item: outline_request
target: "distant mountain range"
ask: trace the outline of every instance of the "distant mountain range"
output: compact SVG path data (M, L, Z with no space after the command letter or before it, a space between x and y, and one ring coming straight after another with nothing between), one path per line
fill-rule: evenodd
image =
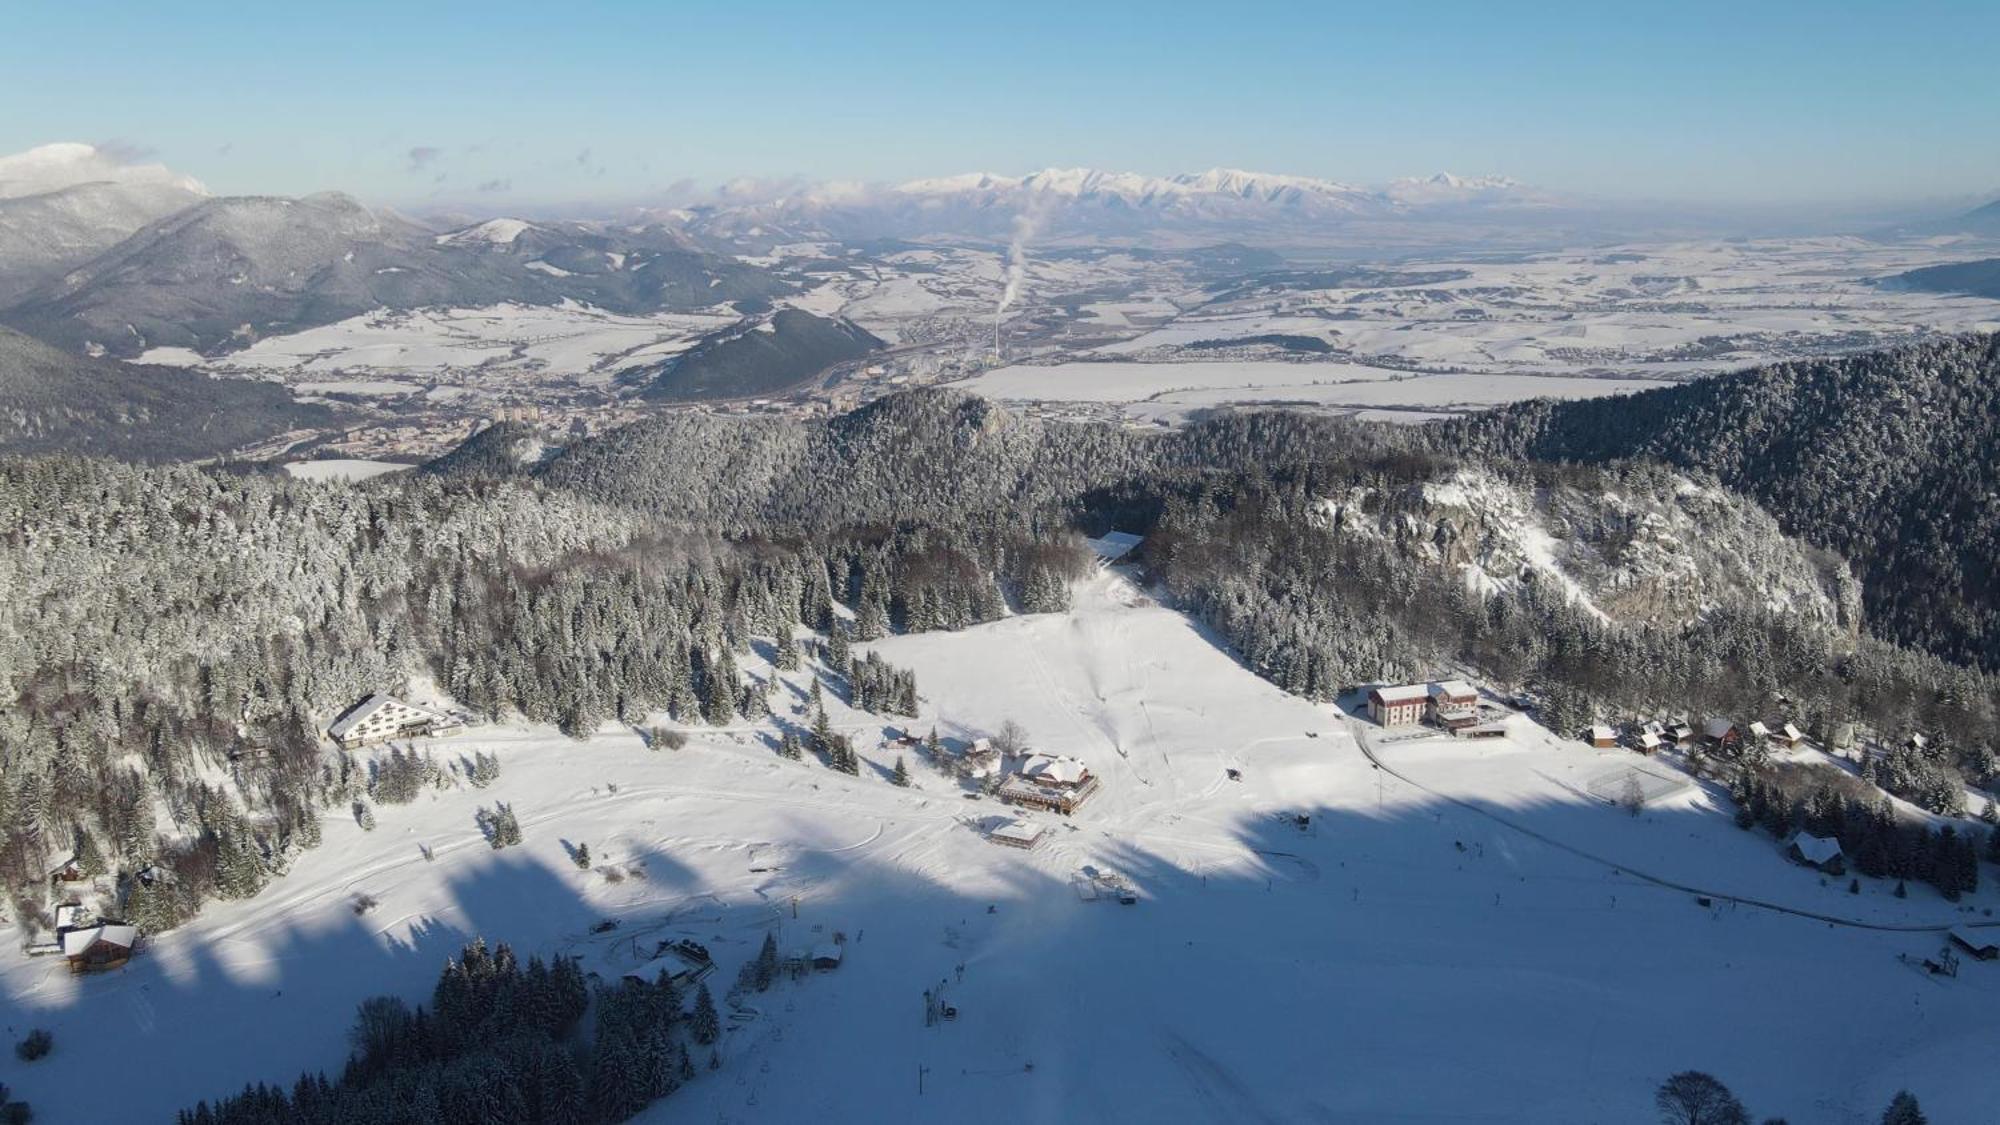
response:
M495 220L440 235L389 211L372 211L343 194L328 193L304 197L211 197L157 220L28 293L0 315L6 323L70 350L130 358L162 346L213 354L371 311L442 305L480 307L506 302L549 304L571 299L623 314L703 308L789 293L790 286L761 269L695 248L684 234L665 227Z
M156 164L128 165L87 144L51 144L0 159L0 305L125 238L148 223L192 205L208 195L201 183Z
M1446 174L1397 181L1378 190L1317 178L1220 168L1164 177L1087 168L1049 169L1020 176L976 173L912 181L889 187L814 185L759 200L734 199L665 213L700 237L739 244L760 239L971 236L1006 239L1021 225L1049 235L1125 235L1176 228L1213 237L1243 228L1281 230L1300 226L1451 217L1504 210L1529 211L1556 208L1562 200L1504 177L1465 178Z

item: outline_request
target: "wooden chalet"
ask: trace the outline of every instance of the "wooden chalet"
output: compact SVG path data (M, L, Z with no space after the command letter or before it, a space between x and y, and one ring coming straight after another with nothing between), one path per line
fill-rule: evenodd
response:
M59 938L62 952L72 973L105 971L122 967L128 963L139 940L137 927L109 922L64 931Z
M1796 862L1831 875L1845 874L1845 859L1838 841L1832 838L1815 836L1808 833L1798 832L1788 841L1786 851L1788 856Z
M1044 754L1031 754L1024 759L1020 768L1000 785L995 794L1002 802L1069 815L1098 789L1099 781L1081 761L1070 757Z
M1712 717L1706 723L1703 729L1703 738L1706 743L1715 748L1726 748L1738 745L1742 742L1742 735L1736 726L1728 719L1719 717Z
M1610 749L1617 747L1617 734L1613 728L1604 724L1595 724L1589 728L1587 736L1591 747L1602 749Z

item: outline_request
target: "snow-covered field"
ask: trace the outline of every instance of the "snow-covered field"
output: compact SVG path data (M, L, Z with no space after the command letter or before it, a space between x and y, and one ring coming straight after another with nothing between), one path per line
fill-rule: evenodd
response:
M282 467L293 477L312 480L336 480L357 481L412 468L408 463L348 459L322 459L287 463Z
M1305 404L1365 409L1394 421L1407 412L1415 421L1535 397L1587 398L1626 393L1667 385L1659 380L1580 376L1491 374L1459 375L1401 371L1350 363L1241 360L1237 361L1134 363L1073 362L1042 366L1009 366L980 375L969 384L978 393L1001 400L1119 404L1128 416L1172 420L1196 409L1236 404Z
M1353 408L1370 416L1418 419L1539 395L1576 398L1618 392L1778 360L1882 347L1929 333L2000 330L2000 301L1883 289L1872 281L1920 265L1991 253L1992 243L1961 239L1879 242L1856 237L1599 247L1501 260L1445 259L1399 262L1388 275L1302 270L1209 293L1185 291L1141 325L1109 306L1082 306L1077 331L1116 332L1120 338L1042 353L1036 362L1061 361L1050 369L1007 367L976 373L965 385L994 397L1122 406L1126 416L1157 420L1224 403L1296 403ZM1283 353L1257 337L1309 337L1328 351ZM1417 374L1423 382L1379 387L1354 387L1356 369L1374 383ZM1048 298L1049 277L1030 274L1029 296ZM1144 361L1146 365L1074 362L1092 356Z
M769 723L694 732L686 749L646 751L633 733L607 727L586 744L533 728L485 728L436 744L438 757L496 750L504 772L490 790L449 789L379 812L372 834L330 814L324 843L253 901L214 905L195 923L158 939L125 971L86 979L10 951L0 972L11 1031L53 1029L56 1053L5 1078L48 1121L156 1120L197 1098L340 1063L355 1002L377 992L424 998L442 960L473 932L540 954L573 953L608 978L639 969L659 937L692 936L716 953L718 993L772 927L788 951L846 934L845 965L758 996L724 1036L723 1067L649 1110L646 1121L1645 1121L1661 1078L1688 1067L1715 1072L1760 1113L1834 1124L1871 1121L1897 1087L1912 1087L1936 1122L1990 1120L2000 1084L1988 1060L2000 966L1968 961L1957 980L1934 979L1897 961L1937 951L1937 933L1858 928L1725 901L1707 909L1648 876L1871 925L1942 926L1967 917L1923 887L1900 901L1872 881L1858 897L1782 860L1769 837L1741 831L1694 790L1634 818L1587 793L1636 757L1556 741L1520 717L1493 743L1381 734L1333 709L1284 695L1237 665L1189 621L1107 574L1080 586L1076 610L876 643L889 661L914 668L926 702L914 729L968 737L1016 719L1039 748L1081 756L1105 785L1072 819L1036 815L1054 834L1032 853L997 847L979 833L1004 813L912 758L915 789L891 787L880 719L831 707L867 758L857 779L772 754ZM492 852L473 826L476 807L512 801L526 834L523 846ZM1086 870L1120 874L1139 890L1137 906L1079 899L1072 882ZM943 981L957 1021L926 1029L921 991ZM777 697L780 716L803 718L805 681L794 675ZM104 1081L107 1060L144 1060L144 1080ZM588 843L599 871L575 869L563 843Z
M505 305L475 309L382 310L289 335L266 338L240 351L208 361L184 349L162 348L145 353L140 360L224 371L278 374L307 388L340 390L342 379L354 384L349 393L380 394L382 386L418 389L435 381L458 382L471 375L477 382L539 372L568 378L607 379L613 370L678 353L704 334L737 319L726 313L625 316L573 303L552 306Z

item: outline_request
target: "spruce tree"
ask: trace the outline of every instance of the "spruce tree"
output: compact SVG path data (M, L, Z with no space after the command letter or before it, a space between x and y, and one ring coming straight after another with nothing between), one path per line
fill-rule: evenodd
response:
M1927 1118L1920 1109L1917 1099L1907 1090L1897 1092L1881 1118L1882 1125L1927 1125Z
M720 1033L720 1023L718 1014L708 987L704 981L700 986L689 1025L689 1031L696 1043L705 1046L714 1043Z
M895 762L894 770L891 777L891 783L899 787L908 787L910 783L910 777L904 759L899 755Z
M756 960L753 980L758 991L767 991L775 981L778 970L778 951L774 932L767 933Z

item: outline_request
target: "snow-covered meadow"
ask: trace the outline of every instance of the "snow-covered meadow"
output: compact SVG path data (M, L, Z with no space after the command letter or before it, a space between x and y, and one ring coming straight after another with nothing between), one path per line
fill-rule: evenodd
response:
M442 960L475 932L542 955L574 954L607 979L642 970L659 938L693 936L716 954L718 993L772 928L788 952L846 935L845 964L750 998L722 1041L723 1067L656 1105L641 1120L1297 1121L1632 1121L1648 1119L1654 1085L1687 1067L1715 1072L1759 1113L1836 1124L1870 1121L1897 1087L1910 1086L1938 1122L1986 1120L2000 1085L1987 1062L2000 967L1968 961L1957 980L1934 979L1897 958L1935 954L1940 927L1986 916L1990 887L1957 908L1922 887L1901 901L1870 880L1858 897L1783 859L1769 837L1736 829L1714 796L1692 788L1634 817L1589 794L1638 758L1557 740L1519 716L1495 742L1386 735L1336 709L1284 695L1238 665L1192 622L1109 572L1082 584L1072 613L1011 618L965 631L893 637L870 646L918 675L924 715L906 727L966 738L1017 720L1039 748L1079 756L1104 788L1070 819L1033 813L1053 834L1030 853L989 844L980 831L1010 813L911 758L914 788L892 787L882 719L829 706L865 756L858 779L774 755L771 722L692 731L684 749L647 750L634 732L607 726L586 743L537 728L487 727L434 744L439 759L491 750L504 766L491 789L451 788L378 810L374 832L329 814L325 843L251 901L213 905L194 923L155 940L127 970L85 979L11 952L0 971L10 1029L52 1028L56 1053L5 1078L47 1121L157 1119L197 1098L340 1063L355 1002L384 991L423 1000ZM525 831L522 846L493 852L473 825L477 807L510 801ZM1138 905L1082 900L1072 884L1085 871L1120 874L1138 890ZM958 1020L927 1029L921 992L942 981ZM808 680L786 673L776 712L801 722ZM1671 889L1662 881L1830 917L1838 923ZM144 1081L103 1081L106 1059L145 1060ZM588 843L595 870L574 867L564 845Z

